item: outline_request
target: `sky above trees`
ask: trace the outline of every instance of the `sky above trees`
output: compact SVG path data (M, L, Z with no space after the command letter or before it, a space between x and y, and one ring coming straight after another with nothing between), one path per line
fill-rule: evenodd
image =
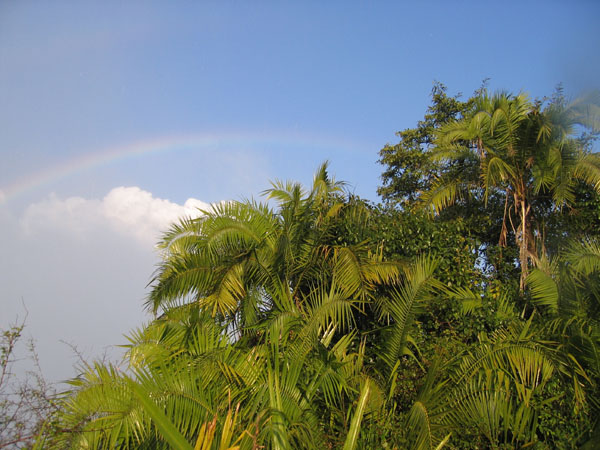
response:
M316 167L325 159L331 160L331 171L358 194L374 201L382 167L377 164L379 148L396 141L394 132L413 126L424 114L434 80L447 84L451 96L461 91L467 98L488 77L490 90L527 91L533 98L548 95L562 82L568 97L598 86L600 35L600 5L592 1L540 2L437 2L408 6L389 1L370 6L358 2L256 3L220 2L167 4L163 2L93 3L83 2L5 2L0 5L0 243L4 252L0 258L1 327L28 312L28 330L38 341L42 367L55 380L73 375L71 350L59 341L71 342L90 357L101 353L105 346L124 342L121 334L151 318L142 312L146 287L158 258L152 246L168 223L199 205L260 195L271 179L295 179L307 185Z

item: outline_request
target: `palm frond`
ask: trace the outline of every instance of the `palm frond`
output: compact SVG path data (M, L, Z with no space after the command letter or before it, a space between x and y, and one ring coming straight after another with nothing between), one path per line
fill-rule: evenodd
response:
M382 304L383 312L391 318L393 322L388 329L384 347L382 357L389 367L393 367L400 356L407 353L407 344L410 338L410 331L418 314L423 311L424 303L429 299L434 287L440 287L438 283L433 277L437 263L431 258L421 257L413 265L405 269L404 274L405 278L402 284L393 290L389 298L384 300Z
M371 390L371 381L367 378L365 380L361 390L356 409L354 412L348 433L344 445L343 450L352 450L356 447L360 430L360 426Z
M554 315L558 313L560 299L558 286L554 278L549 274L539 269L533 269L527 277L526 282L531 291L532 301L534 305L549 308L550 313Z
M582 242L576 242L571 244L567 251L566 258L569 264L572 266L574 270L585 275L589 275L600 272L600 244L593 240L587 240Z
M463 183L459 180L444 181L438 180L431 188L421 196L421 206L435 213L439 213L443 209L447 208L448 206L453 205L460 196L463 190Z

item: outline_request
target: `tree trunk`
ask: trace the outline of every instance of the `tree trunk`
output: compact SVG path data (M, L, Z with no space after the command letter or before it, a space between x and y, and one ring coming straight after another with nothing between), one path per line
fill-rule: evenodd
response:
M528 217L530 209L530 205L526 205L526 199L519 199L521 219L520 234L520 240L519 244L520 248L519 257L521 269L520 288L521 293L524 292L525 287L525 283L528 273L529 249Z

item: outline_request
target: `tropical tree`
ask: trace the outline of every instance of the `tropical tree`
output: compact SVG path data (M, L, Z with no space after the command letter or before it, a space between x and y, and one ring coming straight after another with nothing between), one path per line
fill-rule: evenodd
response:
M238 333L250 332L252 326L275 310L289 308L302 309L302 298L312 291L316 282L333 281L363 302L374 283L392 280L398 274L396 265L383 262L380 256L371 252L364 244L350 246L335 240L336 223L349 217L363 218L345 206L341 194L342 184L330 178L325 164L317 171L311 191L306 193L300 184L275 181L265 195L278 203L278 212L273 211L268 205L254 202L229 202L213 206L213 210L198 219L183 221L166 234L161 245L164 252L164 259L153 280L153 287L147 305L155 314L162 307L194 301L234 327Z
M545 107L539 102L531 102L525 94L512 95L504 93L490 95L486 92L477 98L472 116L442 126L437 133L433 158L461 164L465 161L474 160L478 162L479 174L477 178L452 177L440 176L423 197L424 203L437 212L461 199L471 195L482 195L486 203L491 196L501 194L504 200L504 211L500 241L501 245L506 244L509 224L515 237L519 250L519 261L521 269L520 288L524 289L535 236L540 236L540 230L534 228L534 209L537 200L544 196L551 197L552 209L557 210L572 203L575 198L574 191L579 180L591 185L596 191L600 191L600 158L596 155L585 151L580 140L575 138L576 126L594 127L596 104L579 100L568 105L556 100ZM597 101L597 97L591 97L587 99Z
M354 448L365 402L373 390L362 368L366 350L357 331L355 317L363 312L381 284L397 282L400 275L400 265L386 262L363 243L348 245L334 235L339 220L364 220L364 216L345 206L340 184L329 178L325 164L317 172L312 189L306 193L299 184L276 182L265 194L278 203L278 210L253 201L218 204L199 219L181 221L166 234L162 244L165 260L156 273L147 306L161 315L149 326L133 334L128 356L130 374L125 374L110 366L90 366L74 384L74 390L66 396L60 421L67 432L57 447L160 447L168 444L146 400L150 398L188 442L193 442L203 426L214 420L216 433L229 422L221 422L239 404L234 434L241 436L240 445L247 447L259 442L273 448L311 448L334 444ZM361 405L348 424L348 412L356 400Z
M412 209L422 193L428 190L438 174L452 169L430 159L428 153L433 144L436 130L450 122L462 119L468 115L473 106L474 99L461 100L460 95L448 96L446 86L439 82L435 82L430 93L431 103L423 119L418 122L416 127L403 130L396 133L399 138L398 144L387 144L379 152L379 163L383 165L384 169L381 176L382 184L377 191L385 203L394 205L406 209Z

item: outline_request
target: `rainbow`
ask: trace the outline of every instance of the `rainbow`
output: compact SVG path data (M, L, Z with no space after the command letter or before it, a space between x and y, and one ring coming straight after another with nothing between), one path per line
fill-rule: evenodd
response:
M0 187L0 203L6 202L20 195L73 174L131 158L136 158L153 153L174 152L189 149L213 149L225 146L229 148L258 148L262 146L274 146L284 148L294 145L314 149L323 149L356 150L360 147L353 141L325 136L290 133L252 133L229 132L214 134L208 133L189 135L157 137L109 147L93 151L87 151L79 156L20 178L8 185Z

